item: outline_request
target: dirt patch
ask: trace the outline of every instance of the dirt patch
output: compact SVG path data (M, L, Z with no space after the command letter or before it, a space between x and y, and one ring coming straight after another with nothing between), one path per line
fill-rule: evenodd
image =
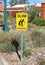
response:
M8 61L9 65L14 65L21 64L20 61L20 59L18 57L16 52L10 53L11 54L7 53L0 52L0 57L1 57Z

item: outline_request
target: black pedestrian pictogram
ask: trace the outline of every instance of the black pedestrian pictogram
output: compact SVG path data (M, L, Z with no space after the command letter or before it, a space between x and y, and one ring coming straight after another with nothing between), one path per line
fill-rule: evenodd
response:
M21 19L18 24L19 26L23 26L24 19Z

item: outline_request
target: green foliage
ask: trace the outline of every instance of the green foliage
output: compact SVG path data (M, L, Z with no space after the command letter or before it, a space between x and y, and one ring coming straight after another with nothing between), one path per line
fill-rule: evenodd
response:
M11 52L15 51L15 47L10 43L6 42L2 42L1 44L0 42L0 51L5 52Z
M0 24L4 24L4 16L2 15L0 15Z
M40 38L40 33L36 31L33 31L31 35L32 40L35 47L40 47L41 45L41 41L40 40L41 36Z
M31 22L33 23L40 26L45 26L45 19L43 19L38 17L36 18Z
M30 23L35 17L36 13L33 11L31 11L30 14L30 21L29 19Z
M41 34L43 33L37 31L33 31L31 35L31 39L34 47L45 47L45 34Z
M29 50L24 50L23 54L24 54L25 57L29 57L27 56L31 55L31 51Z
M12 17L10 12L8 12L7 19L9 20L7 20L9 31L11 29L15 30L16 25L15 18L16 17Z
M40 62L39 65L45 65L45 61L44 60Z
M39 17L40 9L36 7L36 4L35 4L30 7L28 8L31 10L28 11L29 15L29 22L33 22L32 21L35 17Z
M8 33L2 32L0 32L0 51L9 52L18 51L20 47L20 43L19 45L20 41L20 37L19 34L11 31L12 32L6 32ZM15 34L14 35L14 33L15 33Z

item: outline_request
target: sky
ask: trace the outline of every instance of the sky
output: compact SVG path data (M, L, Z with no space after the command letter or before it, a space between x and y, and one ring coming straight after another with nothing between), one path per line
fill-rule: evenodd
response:
M41 0L29 0L29 1L31 4L36 3L41 3ZM7 0L8 3L10 0ZM2 0L0 0L0 1L4 1Z
M36 3L41 3L41 0L29 0L30 5L31 4L35 3L38 4ZM7 0L7 4L8 4L10 0ZM0 0L0 1L4 1L2 0Z
M29 1L31 4L36 3L41 3L41 0L29 0Z
M41 3L41 0L29 0L29 1L31 4L36 3ZM6 0L9 2L11 0Z
M29 1L32 5L34 2L37 3L41 3L41 0L29 0ZM8 1L10 0L6 0Z
M37 3L35 4L40 3L41 3L41 0L29 0L29 3L32 4ZM10 0L7 0L8 3Z

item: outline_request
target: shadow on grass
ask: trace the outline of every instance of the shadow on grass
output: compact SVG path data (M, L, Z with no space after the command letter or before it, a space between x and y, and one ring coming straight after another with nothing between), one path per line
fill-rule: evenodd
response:
M17 54L20 60L21 60L21 58L18 52L19 48L19 45L18 40L17 42L14 38L11 43L15 48Z

